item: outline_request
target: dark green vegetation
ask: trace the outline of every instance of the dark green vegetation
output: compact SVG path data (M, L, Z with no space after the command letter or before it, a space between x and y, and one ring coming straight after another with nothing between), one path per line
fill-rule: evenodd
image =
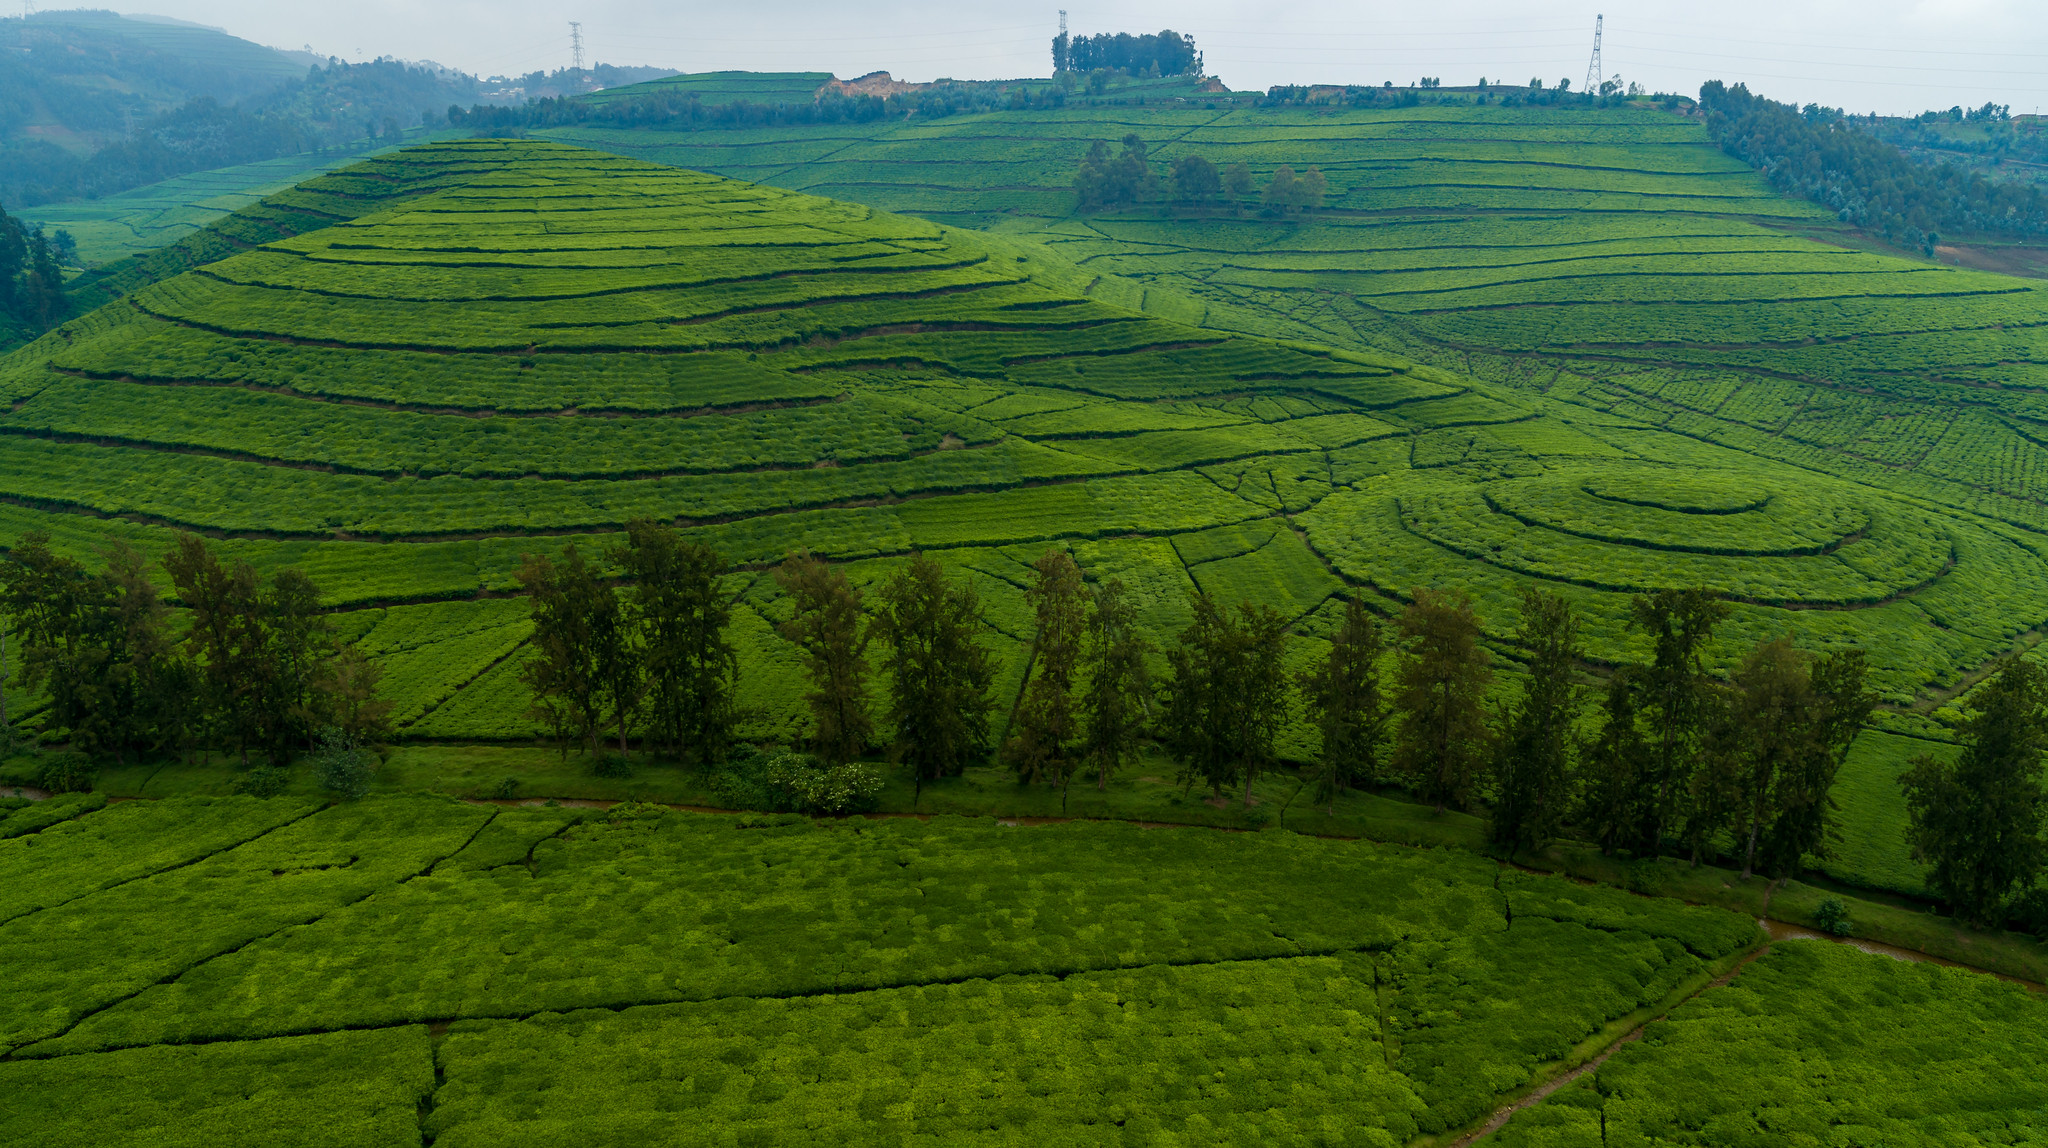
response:
M63 280L56 247L42 229L12 217L0 209L0 348L12 347L50 328L65 312Z
M382 60L357 65L278 51L195 25L86 11L44 13L0 25L0 48L10 62L0 84L0 202L31 205L111 194L183 174L330 150L360 152L366 139L398 140L403 130L440 117L451 102L473 100L479 92L475 78Z
M1709 990L1646 1029L1641 1039L1622 1046L1593 1073L1516 1117L1490 1142L1506 1148L1593 1148L1600 1145L1886 1144L2024 1144L2041 1137L2048 1092L2038 1067L2048 1058L2048 1004L2024 989L1976 974L1890 960L1817 941L1776 944L1728 986Z
M1942 232L1979 233L2020 240L2048 236L2048 194L2024 184L1993 180L1951 165L1929 168L1918 165L1892 145L1854 126L1840 109L1798 108L1753 96L1743 84L1728 87L1714 81L1700 94L1709 132L1728 153L1767 173L1773 185L1836 211L1839 218L1884 237L1887 241L1933 254Z
M1744 916L1521 874L1469 853L1093 823L1016 830L985 822L702 816L631 805L592 811L479 807L433 798L373 799L320 811L283 801L175 799L117 806L0 846L0 871L32 870L58 883L0 927L12 990L0 1017L0 1083L39 1099L6 1107L4 1134L89 1144L151 1118L199 1131L271 1122L274 1139L334 1123L325 1143L378 1143L421 1113L438 1142L485 1143L643 1141L681 1113L780 1142L920 1132L954 1139L1006 1124L1060 1139L1118 1140L1117 1122L1224 1143L1264 1131L1389 1145L1471 1123L1583 1041L1695 987L1760 938ZM300 1079L325 1082L294 1110L267 1099ZM266 1082L253 1094L213 1083L237 1075ZM536 1093L525 1075L544 1069L555 1085ZM419 1025L456 1021L443 1041Z

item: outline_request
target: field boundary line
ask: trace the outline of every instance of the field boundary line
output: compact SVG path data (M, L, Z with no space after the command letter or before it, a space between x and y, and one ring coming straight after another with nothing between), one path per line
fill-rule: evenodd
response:
M278 927L203 957L140 988L78 1014L62 1030L0 1051L0 1061L48 1059L53 1057L24 1056L20 1054L39 1045L64 1038L91 1019L128 1002L155 988L174 983L202 966L230 956L291 929L304 927L384 892L405 885L418 878L429 875L436 866L466 849L499 814L495 808L456 849L445 855L431 859L423 869L379 888L373 889L349 901L326 908L305 919L287 922ZM147 1044L126 1047L152 1047ZM317 813L333 807L323 806ZM110 1048L95 1051L116 1051Z
M99 893L107 892L141 880L145 880L192 865L252 843L323 811L328 806L316 804L299 815L265 829L255 834L186 860L168 864L160 868L89 890L60 902L42 906L0 920L0 929L38 913L67 906Z

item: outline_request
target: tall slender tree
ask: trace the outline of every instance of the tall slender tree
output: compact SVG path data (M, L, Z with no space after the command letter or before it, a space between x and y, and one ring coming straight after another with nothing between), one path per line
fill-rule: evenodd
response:
M1929 884L1963 921L1986 926L1998 924L2006 896L2034 882L2044 862L2043 822L2048 800L2042 784L2043 754L2048 751L2048 671L2015 655L2006 660L1992 679L1970 699L1975 707L1960 731L1961 752L1952 764L1930 756L1919 756L1900 780L1907 802L1913 856L1930 864Z
M1780 877L1796 871L1807 856L1830 856L1831 812L1837 808L1830 792L1857 736L1868 721L1879 699L1867 687L1867 667L1864 650L1850 649L1821 656L1811 667L1811 685L1817 700L1812 751L1796 761L1792 770L1780 777L1775 816L1761 843L1760 858L1767 871Z
M1711 681L1703 661L1714 627L1728 616L1729 607L1702 589L1661 591L1632 599L1632 625L1645 631L1653 642L1653 662L1638 676L1639 711L1647 730L1650 751L1640 778L1645 791L1633 846L1641 856L1659 852L1667 835L1682 822L1694 772L1698 768L1714 699Z
M1067 552L1049 548L1034 565L1036 580L1025 596L1034 611L1036 624L1031 659L1032 676L1021 697L1012 733L1002 753L1026 783L1045 782L1063 786L1074 768L1079 731L1073 696L1074 681L1088 620L1082 571Z
M673 756L689 755L706 764L724 759L736 718L737 653L725 634L731 620L732 596L719 588L728 565L713 549L684 541L678 531L645 518L628 522L626 543L607 554L633 583L628 594L627 623L639 632L644 668L648 728L656 744Z
M616 593L589 566L574 543L564 547L560 564L543 554L526 554L517 576L529 596L534 627L531 656L521 665L521 677L536 698L531 714L554 729L565 757L571 741L582 741L594 757L606 725L616 725L624 753L626 727L637 698L637 683L625 667L633 663Z
M333 656L332 626L320 610L318 589L302 571L288 567L276 573L259 598L260 622L265 634L263 678L257 695L258 735L272 761L286 761L295 748L311 748L315 732L322 723L323 700L317 692L324 668Z
M979 639L986 628L977 594L971 582L950 583L937 560L919 553L880 588L883 607L874 625L890 649L886 664L891 676L891 716L897 728L897 754L911 765L918 783L961 773L967 761L987 752L994 660Z
M792 617L778 626L779 635L800 647L812 688L805 699L813 715L812 750L831 767L859 759L874 738L867 681L866 647L871 631L863 625L862 592L850 583L843 571L805 552L790 556L775 573L775 580L792 601Z
M1492 841L1513 851L1539 848L1555 836L1567 810L1574 738L1581 696L1573 678L1584 656L1579 643L1579 622L1569 600L1531 585L1523 588L1519 643L1530 655L1520 697L1508 713L1494 758L1495 797L1491 833Z
M1288 681L1283 666L1288 622L1272 608L1240 603L1235 618L1209 594L1193 595L1193 620L1167 654L1171 672L1163 721L1168 748L1182 765L1184 784L1200 778L1219 799L1225 786L1242 784L1242 801L1249 808L1255 776L1273 763L1275 739L1287 720Z
M1395 765L1421 798L1440 811L1451 805L1464 806L1487 756L1489 737L1483 700L1492 678L1489 653L1481 643L1481 626L1468 596L1462 592L1418 590L1399 621L1405 645L1399 669L1395 704L1400 717L1395 748Z
M108 695L115 703L109 716L118 761L128 749L145 751L169 749L182 752L189 739L188 725L192 717L190 669L178 655L168 610L148 576L145 556L124 543L113 543L102 552L107 564L104 577L109 613L105 629L110 653L106 666Z
M246 561L239 560L231 567L223 566L200 537L184 532L162 561L191 620L184 644L196 668L202 697L201 712L209 717L202 745L217 738L236 747L243 765L249 765L249 747L263 739L265 715L258 711L268 679L268 638L263 625L264 612L259 576Z
M1096 775L1098 790L1104 790L1111 775L1137 757L1140 733L1148 717L1152 692L1147 660L1153 646L1136 630L1137 611L1120 579L1111 578L1095 590L1092 596L1083 666L1089 680L1083 696L1085 728L1082 750L1083 759Z
M1640 726L1641 668L1627 664L1616 667L1608 679L1603 694L1603 720L1597 733L1579 746L1577 786L1579 803L1575 817L1580 828L1591 835L1604 853L1612 854L1634 845L1643 819L1644 793L1641 776L1650 751Z
M1299 687L1310 718L1320 734L1320 749L1312 770L1315 800L1326 804L1333 814L1338 794L1378 776L1388 716L1379 670L1387 646L1381 625L1356 594L1347 601L1344 619L1333 636L1327 658L1302 676Z

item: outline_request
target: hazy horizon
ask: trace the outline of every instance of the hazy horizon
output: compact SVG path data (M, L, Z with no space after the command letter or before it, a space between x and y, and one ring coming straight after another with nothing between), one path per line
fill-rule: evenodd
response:
M1428 20L1403 12L1387 19L1322 0L1288 4L1190 0L1184 3L1129 3L1068 9L1073 33L1173 30L1195 35L1210 72L1236 90L1261 90L1276 83L1407 83L1431 75L1450 85L1570 78L1576 88L1586 76L1596 14L1605 12L1604 73L1654 89L1691 93L1706 79L1742 81L1772 98L1896 114L1996 101L2023 115L2048 107L2048 20L2040 4L2006 0L1882 0L1878 3L1732 4L1710 20L1695 6L1675 3L1510 5L1491 0L1462 0ZM997 79L1047 74L1058 7L937 4L911 0L852 10L843 5L796 2L749 7L661 6L638 0L598 0L565 6L452 0L426 8L390 0L314 6L230 0L148 0L143 12L211 25L259 43L358 60L387 56L437 62L489 77L569 65L569 19L582 21L586 63L663 66L686 70L831 71L844 78L883 69L902 79Z

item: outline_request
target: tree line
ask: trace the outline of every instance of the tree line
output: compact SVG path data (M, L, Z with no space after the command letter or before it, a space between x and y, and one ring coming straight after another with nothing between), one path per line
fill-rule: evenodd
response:
M214 747L232 750L247 767L253 751L279 767L327 731L348 747L383 737L390 706L376 695L380 669L353 644L338 641L314 583L297 568L283 568L266 580L244 560L225 564L199 536L182 533L159 564L184 612L181 621L160 594L144 555L122 543L103 548L97 570L52 550L47 533L28 532L0 564L0 609L9 623L0 634L0 664L12 658L15 688L43 695L43 734L91 758L124 762L131 755L207 756ZM0 728L9 721L0 698Z
M1145 141L1134 132L1123 136L1121 150L1112 157L1107 142L1096 140L1080 160L1074 183L1081 210L1099 210L1162 200L1202 209L1224 203L1235 208L1252 199L1258 191L1251 169L1243 161L1221 170L1201 155L1184 156L1171 163L1164 178L1153 168ZM1259 198L1267 213L1276 215L1322 207L1328 184L1317 166L1297 174L1292 166L1284 165L1274 171Z
M1830 789L1849 744L1873 708L1860 650L1813 656L1784 639L1758 643L1724 682L1707 671L1707 646L1728 607L1703 591L1666 591L1635 598L1630 623L1651 639L1651 661L1611 669L1592 714L1578 619L1567 598L1528 589L1514 646L1527 659L1519 696L1496 713L1488 705L1493 660L1468 596L1419 588L1389 627L1357 597L1347 603L1324 658L1300 675L1288 672L1291 621L1270 608L1194 595L1191 622L1162 652L1139 631L1136 608L1117 579L1091 585L1068 552L1047 549L1024 596L1035 620L1022 687L1000 746L990 745L996 664L973 582L949 579L937 560L917 554L867 595L837 567L805 553L791 556L773 574L791 609L777 632L796 646L809 684L810 748L827 766L854 761L877 747L868 647L878 646L894 754L921 782L953 775L993 751L1025 782L1066 787L1079 775L1102 786L1155 737L1181 766L1180 781L1251 802L1253 781L1279 763L1278 741L1299 705L1319 746L1304 776L1319 803L1368 785L1399 784L1441 811L1491 799L1493 840L1514 851L1538 848L1572 828L1610 851L1645 857L1677 852L1699 863L1727 847L1748 872L1788 873L1825 849ZM638 521L607 555L630 579L623 589L607 585L570 545L558 561L533 556L520 576L533 594L535 656L524 669L542 719L595 752L600 738L644 727L659 746L709 763L733 742L737 661L725 637L732 602L717 589L725 563L669 528ZM1155 654L1167 673L1153 681Z
M1932 254L1943 233L1977 232L2022 238L2048 233L2048 194L2022 183L1993 180L1948 163L1919 164L1839 110L1809 103L1804 109L1752 95L1745 85L1710 81L1702 86L1699 100L1710 136L1730 155L1761 171L1773 186L1835 210L1841 220L1884 236L1890 242Z

